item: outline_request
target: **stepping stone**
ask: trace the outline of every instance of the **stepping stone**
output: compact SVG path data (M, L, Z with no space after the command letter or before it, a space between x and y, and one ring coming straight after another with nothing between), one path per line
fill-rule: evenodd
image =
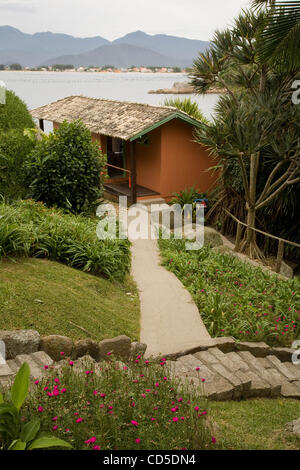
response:
M249 371L249 365L244 361L242 359L237 352L231 352L226 354L225 355L227 360L227 358L233 363L234 363L235 370L238 370L246 372L248 369Z
M281 395L286 398L289 398L300 399L300 383L299 381L299 386L297 382L291 383L287 382L287 383L283 385L281 391Z
M241 342L237 344L237 349L240 351L249 351L253 356L258 357L265 357L270 354L271 350L270 346L263 342Z
M216 348L211 348L209 351L218 361L219 362L229 370L232 372L234 372L237 370L239 370L239 367L232 361L231 361L229 357L223 353L220 349Z
M279 372L287 378L287 380L292 382L297 380L297 378L296 374L290 371L277 357L270 355L266 357L267 358Z
M194 357L206 365L217 364L220 362L218 358L209 351L202 351L194 354Z
M195 377L195 373L200 379L204 378L205 382L201 386L203 387L204 393L208 398L221 401L224 400L232 400L235 387L231 383L215 372L210 369L204 364L192 355L179 358L177 362L179 362L191 370L191 372ZM200 366L200 370L198 373L195 369Z
M257 358L258 363L265 369L269 369L273 368L273 366L267 358Z
M255 357L247 351L240 351L239 354L245 362L247 362L250 367L252 371L256 373L262 381L268 384L270 389L270 394L272 397L280 395L281 386L281 382L277 376L271 374L268 370L263 368L257 358Z
M245 398L260 397L269 397L271 392L269 384L268 384L262 379L254 372L252 370L248 370L250 371L247 371L247 375L251 380L251 386L249 390L248 391L244 391L243 395Z
M300 380L300 368L296 365L290 362L284 362L283 364L296 378L297 376L297 380Z

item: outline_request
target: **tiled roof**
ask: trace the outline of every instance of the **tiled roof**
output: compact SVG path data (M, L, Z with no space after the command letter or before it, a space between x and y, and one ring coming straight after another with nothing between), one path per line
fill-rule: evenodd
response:
M174 118L182 119L193 125L199 124L199 121L192 118L187 114L173 107L157 106L137 103L116 101L103 99L90 98L82 96L71 96L35 109L31 111L31 115L35 118L42 119L53 122L61 123L65 120L69 121L80 120L89 128L91 132L109 136L116 137L126 140L130 140L146 131Z

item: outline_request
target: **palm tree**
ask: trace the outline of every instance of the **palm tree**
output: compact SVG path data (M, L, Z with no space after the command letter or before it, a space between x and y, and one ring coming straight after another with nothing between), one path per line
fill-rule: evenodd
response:
M259 39L259 57L262 63L267 62L274 62L281 70L294 71L299 71L300 65L300 0L283 0L279 1L269 0L253 0L254 7L266 7L267 15L266 22Z
M201 111L197 102L193 101L189 98L182 99L178 98L166 98L163 103L164 106L174 107L184 112L198 120L204 122L208 122Z

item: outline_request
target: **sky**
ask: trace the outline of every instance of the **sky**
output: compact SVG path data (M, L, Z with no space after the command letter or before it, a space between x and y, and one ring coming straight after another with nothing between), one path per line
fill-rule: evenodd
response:
M74 36L83 37L101 36L109 40L113 40L130 32L141 30L149 34L167 34L195 39L210 40L215 29L221 29L231 24L233 18L244 8L250 5L250 0L112 0L0 0L0 25L9 25L31 34L36 32L47 31L70 34Z

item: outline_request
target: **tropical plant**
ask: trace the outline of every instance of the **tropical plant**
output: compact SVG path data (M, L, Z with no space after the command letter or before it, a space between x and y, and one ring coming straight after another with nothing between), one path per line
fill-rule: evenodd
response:
M30 196L37 201L42 201L49 207L55 206L63 208L75 213L90 212L99 199L102 193L102 185L101 174L104 168L105 159L97 144L92 142L91 133L85 125L79 121L69 123L65 121L46 138L38 142L35 148L28 158L26 167L28 183L30 188Z
M236 19L233 28L215 34L211 49L200 56L194 63L194 68L191 76L193 84L200 94L212 85L228 89L228 95L221 98L217 106L215 120L209 125L202 124L196 133L199 143L206 145L214 155L219 156L219 163L223 168L223 187L226 186L225 174L228 168L238 169L238 177L242 184L241 194L247 215L247 222L254 229L256 225L257 211L266 207L274 201L280 202L280 196L290 186L300 181L299 107L293 105L291 99L291 86L295 77L295 73L284 73L271 64L261 64L258 59L258 51L257 40L266 19L266 12L262 11L256 12L246 11ZM261 257L261 252L257 245L254 231L248 228L242 249L252 257Z
M11 388L8 401L4 401L4 397L0 393L0 445L2 449L11 450L25 450L42 449L54 447L59 447L72 448L71 444L54 436L44 434L40 432L40 419L34 418L27 422L23 422L21 414L21 408L28 394L29 389L30 371L29 365L25 362L20 368L16 376L13 384Z
M206 122L207 123L208 121L204 116L202 112L199 107L198 103L196 101L192 101L191 98L179 99L181 98L168 98L164 100L163 105L166 106L174 107L186 113L192 117L202 122Z
M265 24L259 38L259 42L258 55L261 63L269 63L273 62L283 70L292 71L299 71L300 65L300 0L283 0L279 1L269 0L253 0L253 5L260 7L267 7L267 16Z

